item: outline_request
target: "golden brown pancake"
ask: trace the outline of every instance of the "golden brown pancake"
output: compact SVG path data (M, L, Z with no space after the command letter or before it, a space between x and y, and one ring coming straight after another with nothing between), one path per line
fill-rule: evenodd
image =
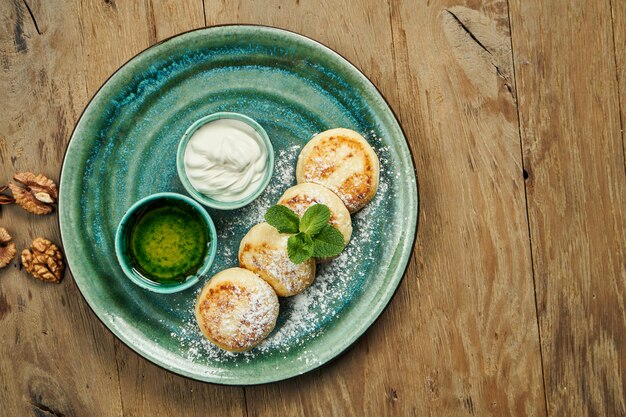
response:
M340 198L327 188L321 185L313 183L301 183L285 191L277 203L289 208L301 217L308 208L315 204L324 204L329 208L331 215L329 223L340 231L344 238L346 245L349 241L352 233L352 224L350 214L348 210Z
M372 200L378 188L379 176L379 161L377 155L367 141L358 133L348 129L339 128L325 131L312 138L305 146L300 153L296 169L297 183L316 183L324 186L331 190L340 198L351 213L357 212Z
M287 249L287 242L290 235L278 233L277 229L267 223L261 223L251 228L240 243L239 254L240 266L254 272L270 284L278 296L285 297L294 295L303 291L312 284L315 278L315 260L312 258L300 264L295 264L289 259Z
M221 348L229 351L238 352L246 351L257 345L270 334L275 325L279 310L278 299L271 286L254 273L248 270L240 268L230 268L216 274L205 285L197 299L195 307L195 314L198 325L205 336L212 342Z

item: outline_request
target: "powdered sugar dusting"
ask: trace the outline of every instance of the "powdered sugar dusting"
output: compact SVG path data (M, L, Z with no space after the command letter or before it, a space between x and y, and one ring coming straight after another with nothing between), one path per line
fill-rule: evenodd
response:
M238 324L240 335L242 340L254 340L267 332L268 327L273 322L275 311L275 296L272 289L267 285L257 291L252 291L248 296L248 308L245 309L239 318ZM241 322L246 325L240 326Z
M264 270L282 284L288 292L300 291L306 283L306 281L299 279L303 276L306 276L310 274L312 269L308 263L296 264L289 259L289 257L284 255L286 252L286 244L284 250L285 251L271 251L269 261L264 265L257 265L258 268Z
M276 329L259 345L250 351L241 353L231 353L218 348L203 337L191 313L178 331L171 334L180 344L182 354L190 359L212 362L232 362L236 366L240 363L248 362L259 356L284 355L293 350L299 350L297 359L307 363L316 362L316 354L305 349L307 342L323 333L327 325L341 315L344 307L359 294L368 279L377 279L370 276L371 265L380 260L380 235L378 231L385 226L386 205L393 201L394 191L392 185L398 174L395 170L389 148L371 132L365 137L373 145L380 159L381 171L378 192L371 203L353 216L353 233L351 241L339 257L327 264L319 264L316 279L312 286L299 295L280 299L280 311ZM262 221L266 209L277 201L281 194L295 182L295 166L300 147L294 146L277 152L274 178L265 193L251 205L246 222L253 224ZM242 226L243 219L239 218L217 228L224 237L220 242L235 241L234 246L223 249L222 254L232 258L232 263L236 264L237 249L241 236L234 236L236 227ZM399 236L392 229L385 232L385 245L395 245ZM181 307L192 311L195 297L190 297L189 304Z
M258 285L247 287L242 287L238 284L231 283L222 289L224 279L228 280L228 275L221 275L221 279L216 277L211 283L210 290L205 291L199 309L199 317L204 329L210 333L218 342L238 348L245 348L263 339L271 329L276 319L277 307L277 298L271 287L262 281ZM208 292L212 293L208 296Z

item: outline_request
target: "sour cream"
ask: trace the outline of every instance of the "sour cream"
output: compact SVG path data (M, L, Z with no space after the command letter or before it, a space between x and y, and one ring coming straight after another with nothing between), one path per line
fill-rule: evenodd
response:
M233 119L220 119L208 123L197 129L190 138L185 149L184 158L184 166L187 177L192 186L199 192L218 201L229 202L241 200L253 194L259 187L264 178L268 151L261 136L249 125L241 121Z

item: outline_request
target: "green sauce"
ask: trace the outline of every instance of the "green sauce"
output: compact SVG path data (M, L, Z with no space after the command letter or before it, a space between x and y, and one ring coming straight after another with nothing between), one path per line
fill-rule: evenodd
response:
M207 225L203 218L194 208L180 202L169 200L163 200L158 204L149 206L138 214L130 230L128 244L131 263L134 269L145 278L160 284L176 284L185 280L187 276L195 274L204 262L208 249L209 237Z

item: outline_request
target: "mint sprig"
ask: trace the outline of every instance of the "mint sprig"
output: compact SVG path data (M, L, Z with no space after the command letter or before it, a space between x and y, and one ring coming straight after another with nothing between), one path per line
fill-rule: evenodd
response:
M304 262L312 257L323 258L337 256L345 247L343 236L337 229L328 223L330 219L330 210L326 205L316 204L309 207L300 220L297 214L287 207L280 205L275 205L269 208L265 215L265 220L281 233L288 233L293 235L289 237L287 244L288 255L291 261L297 264Z
M300 221L299 228L300 232L313 236L317 235L328 223L330 219L330 211L328 207L322 204L316 204L309 207L305 212Z
M343 235L335 228L327 223L315 237L313 241L313 256L317 258L331 257L339 254L344 249L345 245Z
M285 206L279 205L274 205L267 210L265 214L265 221L274 227L281 233L299 233L299 218L297 214Z
M313 240L308 234L300 232L296 234L289 237L287 249L289 258L295 263L298 264L304 262L312 257L314 253L314 245Z

